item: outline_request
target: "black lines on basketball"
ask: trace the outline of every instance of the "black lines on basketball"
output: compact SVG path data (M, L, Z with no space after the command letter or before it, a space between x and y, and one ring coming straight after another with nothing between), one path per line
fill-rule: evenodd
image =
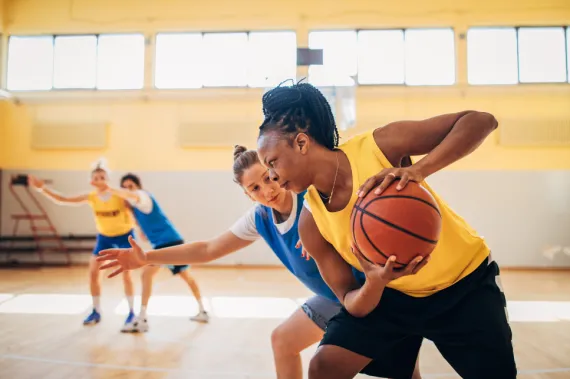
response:
M371 203L375 201L393 198L397 198L408 199L412 200L419 201L429 206L435 210L441 218L441 215L439 210L436 206L429 202L425 200L418 197L413 196L401 195L387 195L389 196L385 196L379 197L370 201L370 202L366 204L364 208L365 208Z
M425 257L431 254L437 246L442 226L442 216L435 198L426 188L415 182L409 182L402 190L395 190L399 181L395 181L378 196L372 190L364 197L357 200L352 211L350 223L355 244L361 253L369 260L378 264L385 265L390 256L396 256L396 267L401 268L418 256Z
M351 216L351 224L352 222L351 230L354 230L356 222L356 207L352 209ZM356 248L361 252L361 250L358 244L354 235L354 233L350 233L352 234L352 240Z
M389 226L402 232L424 241L431 244L437 244L438 240L431 240L406 229L390 222L374 214L369 212L365 209L358 207L354 207L357 209L361 211L362 215L365 214Z
M360 217L360 223L362 230L363 234L370 244L375 250L377 252L381 255L387 260L389 256L382 252L374 243L367 232L363 222L364 215L365 213L361 208L355 207L356 209L361 210ZM399 265L404 266L407 264L398 261L397 259L394 263L398 264Z

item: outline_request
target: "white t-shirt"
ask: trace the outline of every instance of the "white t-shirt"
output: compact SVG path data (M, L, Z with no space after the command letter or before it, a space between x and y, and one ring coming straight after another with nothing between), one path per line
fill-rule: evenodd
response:
M131 206L135 207L143 213L146 214L150 214L152 211L153 207L153 203L151 198L149 194L145 191L141 190L137 190L136 193L138 194L139 198L138 202L134 200L129 199L128 201L131 205Z
M239 238L244 240L253 241L259 239L260 237L255 224L255 211L257 206L253 207L230 227L230 231ZM273 209L271 213L273 221L279 233L284 234L291 230L296 220L297 214L297 196L293 194L293 204L291 213L287 220L281 223L277 223L275 212Z
M312 211L306 199L305 201L304 199L303 203L304 207L311 213L312 213Z

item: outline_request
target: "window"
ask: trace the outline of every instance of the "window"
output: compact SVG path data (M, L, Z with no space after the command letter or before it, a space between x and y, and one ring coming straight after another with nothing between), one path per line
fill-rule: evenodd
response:
M201 33L157 34L155 86L163 89L213 87L271 87L286 79L296 78L296 32L276 31L275 32Z
M566 64L568 65L566 69L566 74L568 81L569 84L570 82L570 27L569 25L566 29Z
M162 89L167 88L173 89L190 88L200 88L202 84L203 61L202 44L202 34L198 33L189 34L158 34L156 38L156 51L155 86Z
M519 79L521 83L548 83L567 82L566 71L567 70L566 59L565 33L563 27L535 28L519 28L518 33L519 67Z
M467 35L468 61L468 83L476 85L508 84L527 83L555 83L566 82L568 78L568 31L566 27L566 37L564 27L507 27L503 28L473 28L469 30Z
M252 87L272 87L277 85L285 80L296 78L296 61L297 57L296 44L296 32L278 31L276 32L252 32L249 34L248 71L248 84Z
M98 43L97 76L97 88L107 90L130 89L139 89L143 88L144 82L144 71L145 39L142 34L131 34L129 35L100 35Z
M411 85L451 85L455 83L455 58L454 33L452 29L409 29L405 31L405 70L406 84Z
M467 37L468 83L477 85L494 84L516 84L518 80L517 40L515 28L479 28L468 30Z
M358 80L360 84L405 84L405 63L404 30L366 30L358 32Z
M144 77L144 51L145 47L144 36L139 34L125 35L47 36L12 36L9 41L8 64L8 89L13 90L87 89L139 89L143 87Z
M205 86L219 87L220 86L247 86L247 47L248 37L247 33L208 33L203 35L203 48L205 64L203 74L203 82Z
M358 73L358 83L372 85L377 84L400 85L452 85L455 81L455 57L454 34L452 29L398 29L394 30L329 31L311 32L309 36L309 48L323 49L323 66L309 66L309 81L318 86L339 86L352 85L354 76Z
M285 80L296 76L297 45L295 32L277 31L276 32L206 33L158 34L156 38L156 60L155 87L164 89L212 87L271 87Z
M97 36L62 36L55 38L54 47L54 61L53 84L53 88L74 88L78 89L83 88L95 88L96 84L97 69L96 65L97 55Z
M20 37L13 36L9 39L7 71L8 69L7 84L8 90L48 90L52 88L53 63L53 36L40 36Z
M309 65L309 82L314 85L319 86L342 86L353 85L354 81L353 77L357 75L357 33L354 31L320 31L310 32L309 37L309 48L314 49L323 49L323 65Z

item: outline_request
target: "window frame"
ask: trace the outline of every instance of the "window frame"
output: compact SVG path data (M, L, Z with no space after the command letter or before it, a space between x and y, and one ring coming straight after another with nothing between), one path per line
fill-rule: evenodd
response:
M241 30L237 29L229 30L172 30L157 32L153 35L154 44L152 51L153 58L152 75L152 89L160 91L171 91L175 92L188 91L194 91L208 89L208 90L217 89L225 90L226 89L241 89L250 90L263 89L264 87L249 86L251 85L249 83L244 86L234 86L230 85L214 86L207 86L203 84L199 87L195 88L158 88L156 85L156 72L157 50L157 45L156 40L158 35L162 35L175 34L179 35L184 34L200 34L202 37L206 34L222 34L245 33L247 37L247 42L249 43L250 33L275 33L282 32L293 33L295 36L295 54L298 48L297 39L297 30L290 28L288 29L259 29ZM295 61L295 68L297 69L296 60ZM250 68L247 65L246 68Z
M8 68L10 39L13 37L51 37L52 41L53 57L51 80L51 89L37 89L15 90L11 90L11 92L18 93L30 92L28 93L72 92L70 91L87 93L92 92L105 92L128 91L139 91L144 90L144 76L143 79L143 89L97 89L98 69L99 45L99 36L132 35L142 35L145 41L145 50L147 45L147 36L142 32L118 32L116 33L94 33L46 34L9 34L7 40L6 63L6 82L7 84L9 75ZM95 86L92 88L77 88L73 87L63 88L58 88L54 87L55 71L55 42L57 37L84 37L86 36L92 36L96 37L96 52L95 57L96 61L95 80Z
M483 25L469 26L465 32L466 50L467 50L468 41L467 36L468 31L472 29L512 29L515 31L516 45L517 73L517 83L511 84L475 84L467 83L468 86L473 87L501 87L526 86L557 86L566 84L570 84L570 51L568 51L570 31L570 25L540 25ZM566 75L566 80L557 82L521 82L520 77L520 49L519 30L522 28L527 29L538 28L562 28L564 32L565 38L564 49L565 47ZM466 58L466 77L468 77L469 67Z
M307 48L308 44L309 38L311 32L355 32L356 36L356 48L357 52L356 57L356 73L353 87L354 86L359 86L358 79L358 32L364 29L346 28L339 28L337 29L313 29L308 31L307 36ZM307 83L310 83L309 67L312 65L307 65L307 75L306 79ZM347 86L331 85L330 84L325 86L317 85L315 87L345 87ZM324 61L324 51L323 53L323 63Z
M406 30L452 30L454 38L453 41L454 58L453 62L455 69L455 76L453 84L432 84L411 85L406 83L406 69L404 64L404 81L402 84L388 83L360 83L358 79L359 68L358 61L358 53L356 59L357 68L355 84L354 85L358 87L386 87L409 88L450 88L458 85L458 69L457 65L458 59L458 52L456 40L456 29L452 26L433 26L423 27L419 26L417 27L397 27L375 28L359 28L325 29L312 29L308 31L309 35L312 32L326 32L349 31L355 31L357 39L357 50L358 48L359 33L362 31L402 31L404 39L404 51L405 53L406 34ZM322 87L332 87L335 85L330 85ZM404 63L405 61L405 54L404 56Z

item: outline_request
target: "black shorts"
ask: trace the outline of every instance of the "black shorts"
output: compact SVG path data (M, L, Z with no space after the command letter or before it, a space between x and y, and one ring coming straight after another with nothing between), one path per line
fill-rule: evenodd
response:
M374 360L361 371L367 375L398 379L411 378L423 337L433 341L440 352L463 379L515 379L517 374L512 343L512 335L508 320L505 297L500 286L498 265L488 257L475 271L452 286L428 297L415 298L389 288L385 289L378 307L364 318L358 318L350 315L344 307L329 323L321 345L333 345L341 347Z
M176 275L183 271L184 271L189 268L189 265L164 265L164 267L168 268L174 276L175 275ZM168 243L160 245L158 245L153 249L160 249L175 246L184 244L184 240L177 240L179 241L175 241Z

